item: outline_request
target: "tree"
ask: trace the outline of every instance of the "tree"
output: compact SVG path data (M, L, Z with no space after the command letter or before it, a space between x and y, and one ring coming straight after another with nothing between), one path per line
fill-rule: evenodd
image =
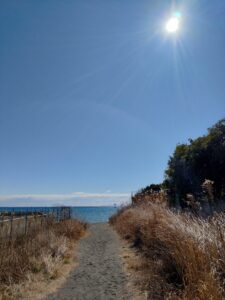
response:
M225 194L225 119L222 119L209 129L207 134L194 140L189 140L188 144L178 144L173 154L169 159L168 166L165 172L165 180L163 184L169 191L172 205L175 203L175 199L179 199L181 206L185 206L185 199L187 194L190 193L197 195L201 192L203 183L205 179L213 180L214 184L215 197L219 198L224 198Z

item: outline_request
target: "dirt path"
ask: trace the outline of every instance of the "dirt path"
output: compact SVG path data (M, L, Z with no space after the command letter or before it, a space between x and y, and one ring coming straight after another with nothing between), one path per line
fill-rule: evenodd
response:
M90 228L90 233L87 237L82 239L79 244L77 256L79 265L77 267L72 273L64 285L54 294L48 296L46 300L105 300L113 300L130 299L125 291L126 278L122 269L122 263L120 258L119 241L115 232L111 229L109 225L101 223L103 224L93 224Z

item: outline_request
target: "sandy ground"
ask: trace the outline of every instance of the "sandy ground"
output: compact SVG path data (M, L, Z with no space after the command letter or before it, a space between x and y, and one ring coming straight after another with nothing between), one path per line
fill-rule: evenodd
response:
M121 258L120 257L120 243L117 235L108 224L99 223L91 225L90 230L90 234L79 242L79 245L77 251L78 266L73 270L65 284L59 288L57 292L48 296L46 300L106 300L121 300L130 299L126 291L126 276L123 271Z

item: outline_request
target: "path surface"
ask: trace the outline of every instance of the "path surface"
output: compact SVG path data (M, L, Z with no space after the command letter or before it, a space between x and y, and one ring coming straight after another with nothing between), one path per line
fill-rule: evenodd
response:
M122 267L119 250L119 241L116 233L112 230L108 224L93 224L90 228L90 234L85 238L81 239L78 249L77 257L79 265L76 268L72 273L64 285L54 294L49 295L46 300L112 300L131 299L126 295L125 288L126 278L123 272Z

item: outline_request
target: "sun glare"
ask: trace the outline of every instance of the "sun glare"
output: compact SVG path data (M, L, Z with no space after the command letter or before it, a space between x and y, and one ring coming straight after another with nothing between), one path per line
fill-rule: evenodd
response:
M180 22L181 14L178 12L176 12L167 22L165 27L167 32L172 33L174 33L178 31L180 26Z

